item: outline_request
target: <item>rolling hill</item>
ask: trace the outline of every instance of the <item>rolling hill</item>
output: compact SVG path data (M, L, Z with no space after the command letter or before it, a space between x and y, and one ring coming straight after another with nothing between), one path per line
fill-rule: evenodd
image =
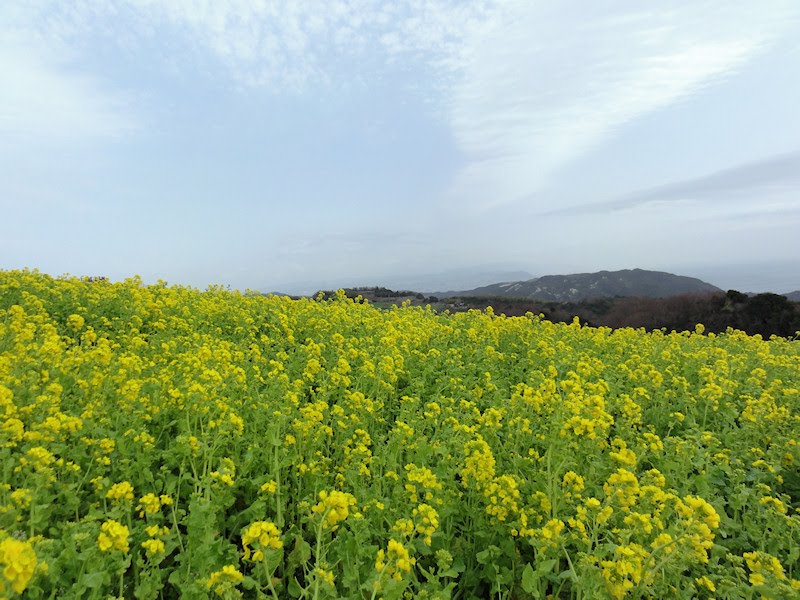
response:
M553 302L573 302L599 298L632 297L661 298L687 294L720 293L721 289L699 279L662 272L637 269L615 271L605 271L566 275L550 275L523 281L499 283L464 291L434 293L435 296L444 297L460 296L467 297L492 297L521 298Z

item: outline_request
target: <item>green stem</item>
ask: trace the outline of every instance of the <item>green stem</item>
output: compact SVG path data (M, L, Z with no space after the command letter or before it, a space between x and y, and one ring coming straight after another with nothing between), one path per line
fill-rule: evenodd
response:
M90 462L88 467L85 469L83 478L79 484L75 492L76 497L80 497L81 491L87 480L89 475L91 472L91 468L94 463ZM80 502L78 502L75 511L76 523L80 518L79 514L80 506Z
M273 459L273 473L275 478L276 484L275 496L276 502L276 518L278 527L283 530L283 521L281 497L281 488L280 465L278 451L275 447Z
M378 592L379 588L378 584L382 579L384 573L388 567L389 562L386 562L381 570L378 575L378 579L375 586L373 587L373 591L370 600L374 600Z
M178 476L178 480L176 488L174 503L171 506L171 514L175 532L182 555L185 553L182 537L179 530L176 511L176 507L179 506L180 496L180 491L183 474L183 466L181 465Z
M314 582L313 599L317 600L319 593L319 577L317 570L321 561L322 541L322 533L325 521L328 512L327 510L324 514L321 522L317 529L316 549L315 554Z
M673 557L675 551L667 553L665 557L651 569L648 569L642 577L640 581L632 591L635 596L633 597L638 597L641 591L642 586L647 583L648 579L660 571ZM654 549L651 556L654 556L658 553L663 551L671 546L675 546L687 536L686 531L679 536L668 543Z
M271 574L266 568L266 564L264 564L264 571L267 576L267 583L271 593L274 598L278 600L278 595L273 585L272 580L272 576L274 573L274 569Z
M134 570L134 582L136 588L139 584L139 571L137 561L131 560L132 565ZM131 511L129 510L127 513L127 524L130 532L134 531L133 530ZM122 593L120 593L120 597L122 597ZM122 580L119 584L122 585Z

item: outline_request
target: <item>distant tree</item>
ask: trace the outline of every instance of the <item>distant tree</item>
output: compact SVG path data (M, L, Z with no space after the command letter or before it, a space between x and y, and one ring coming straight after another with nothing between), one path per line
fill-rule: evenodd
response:
M747 295L740 292L736 290L728 290L726 293L726 300L731 301L729 302L740 304L748 302L749 299Z

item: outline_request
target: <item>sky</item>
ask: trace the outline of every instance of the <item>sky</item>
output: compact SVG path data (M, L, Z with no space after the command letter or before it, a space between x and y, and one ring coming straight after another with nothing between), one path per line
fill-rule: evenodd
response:
M0 269L34 268L50 274L107 276L114 281L138 274L146 281L308 294L322 287L371 284L439 290L488 284L497 278L641 268L699 277L727 290L784 292L800 288L800 2L795 0L642 2L634 0L381 1L359 0L9 0L0 4Z

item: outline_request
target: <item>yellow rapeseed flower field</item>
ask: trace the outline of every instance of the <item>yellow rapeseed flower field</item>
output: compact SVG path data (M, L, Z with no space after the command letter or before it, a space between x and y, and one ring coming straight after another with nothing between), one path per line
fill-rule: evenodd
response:
M50 277L34 271L0 272L0 597L53 598L540 598L800 598L800 341L777 338L766 340L731 330L724 334L600 329L547 322L534 314L510 319L480 310L451 315L409 306L381 311L358 299L302 300L144 283L136 277L121 283Z

